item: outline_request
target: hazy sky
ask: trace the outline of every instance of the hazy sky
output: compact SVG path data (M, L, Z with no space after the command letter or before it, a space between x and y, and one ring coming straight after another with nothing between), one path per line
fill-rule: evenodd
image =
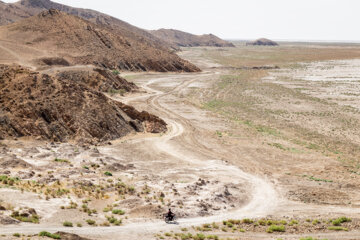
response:
M167 0L56 0L54 1L71 6L94 9L111 15L128 22L136 26L147 29L172 28L197 34L212 33L224 38L233 39L249 39L263 37L275 39L334 40L351 40L360 41L360 31L359 27L360 19L360 0L181 0L175 1ZM2 0L6 2L16 2L9 0Z

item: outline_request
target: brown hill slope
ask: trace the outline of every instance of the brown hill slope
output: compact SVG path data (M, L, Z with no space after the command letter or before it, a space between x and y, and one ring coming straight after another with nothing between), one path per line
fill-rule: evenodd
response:
M184 47L209 46L220 47L236 47L231 43L224 40L223 40L212 34L200 35L195 35L177 30L171 29L158 29L160 30L156 30L150 31L150 32L157 37L172 44L176 44L177 46Z
M77 82L64 76L61 78L54 77L44 74L40 74L19 66L14 66L0 65L0 139L27 136L38 137L49 140L60 141L66 141L71 140L87 142L95 142L115 139L136 131L140 132L146 130L150 132L161 132L166 130L166 125L163 120L146 112L139 112L131 107L109 99L100 92L88 87L86 83Z
M91 9L87 9L75 8L47 0L21 0L15 3L2 3L0 0L0 25L11 23L28 17L36 15L46 10L55 9L65 12L72 15L77 16L90 21L98 25L104 25L120 33L121 35L143 41L158 48L167 47L171 47L170 45L154 36L146 31L121 20Z
M15 52L19 59L26 59L34 63L38 63L40 58L56 57L61 59L56 61L71 64L93 64L112 69L118 69L134 71L184 71L188 72L199 71L197 67L164 49L156 48L145 41L139 41L135 38L131 38L120 34L116 31L102 25L97 25L82 19L57 10L52 9L43 12L38 15L10 24L0 27L0 40L10 42L12 46L11 52ZM32 52L24 57L24 51L16 51L22 48L30 48L38 51L38 54Z

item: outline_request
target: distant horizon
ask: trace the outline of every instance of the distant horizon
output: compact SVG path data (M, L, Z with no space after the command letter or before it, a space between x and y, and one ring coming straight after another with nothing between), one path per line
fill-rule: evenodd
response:
M113 0L102 0L101 2L92 0L52 0L55 2L74 7L91 9L102 12L117 18L137 27L148 30L156 30L162 28L169 28L199 35L211 33L224 39L244 39L248 40L263 37L279 41L283 39L287 41L299 41L304 42L308 41L343 42L360 42L360 31L357 31L357 24L360 20L360 15L356 13L360 6L360 2L356 0L304 0L300 1L296 0L291 1L287 0L255 0L251 1L235 0L225 0L220 3L215 0L184 0L179 4L174 4L167 0L136 0L123 3ZM3 2L12 3L18 1L10 0L3 0Z
M311 43L359 43L360 45L360 40L333 40L315 39L272 39L268 38L271 40L279 42L292 42ZM255 40L260 38L232 38L234 39L228 38L223 38L224 40L231 41L250 41ZM265 37L259 37L262 38L267 38Z

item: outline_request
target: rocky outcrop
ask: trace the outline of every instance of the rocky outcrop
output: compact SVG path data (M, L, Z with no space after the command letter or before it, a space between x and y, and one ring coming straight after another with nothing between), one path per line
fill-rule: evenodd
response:
M147 112L139 112L134 108L108 98L102 93L90 87L86 83L76 82L63 76L62 78L52 77L45 74L40 74L19 66L14 66L0 65L0 137L4 139L6 138L28 136L37 137L48 140L65 142L72 140L79 142L87 142L92 143L116 139L124 136L132 132L139 131L159 132L166 131L166 123L161 119Z
M56 77L62 80L66 79L71 80L74 82L82 83L95 90L105 92L115 92L119 91L128 92L137 90L139 88L135 84L127 81L123 78L119 76L119 75L108 70L99 68L96 68L92 71L78 70L72 70L62 71L57 73Z
M245 44L248 46L278 46L278 43L275 42L271 40L265 38L261 38L254 41L250 42L248 42Z
M0 215L0 225L11 225L18 224L21 222L17 220L8 216L4 215Z
M63 232L56 232L55 234L60 236L62 240L90 240L92 239L85 238L80 236L76 234L69 233Z
M201 46L222 47L235 47L232 43L221 39L216 36L212 34L196 35L172 29L158 29L160 30L154 30L149 32L153 34L153 35L171 44L176 45L180 47L194 47Z

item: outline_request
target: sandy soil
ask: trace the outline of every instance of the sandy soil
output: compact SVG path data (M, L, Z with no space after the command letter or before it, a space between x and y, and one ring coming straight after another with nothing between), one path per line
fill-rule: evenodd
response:
M61 209L60 206L67 206L72 200L80 206L89 196L76 196L73 192L46 200L44 195L8 188L1 188L0 204L10 204L16 208L30 207L35 209L40 217L40 224L24 223L13 225L0 225L1 233L8 236L0 239L8 239L13 233L36 234L43 230L51 232L62 231L72 232L95 239L156 239L155 234L161 231L178 231L183 228L210 222L220 222L225 219L275 217L330 218L344 215L354 218L360 218L360 212L357 204L323 204L303 202L289 198L289 186L293 187L296 194L300 188L319 188L318 182L306 181L290 176L284 180L284 172L295 171L306 168L313 168L315 172L325 167L339 167L336 163L316 152L300 158L292 158L293 162L284 160L289 156L261 143L262 138L227 136L219 137L217 131L224 133L234 131L234 124L227 119L202 108L200 108L186 97L195 91L211 91L211 85L226 71L216 68L217 64L205 60L200 64L207 70L198 74L143 74L134 78L136 83L143 88L144 92L116 98L123 102L130 103L140 110L146 110L159 116L168 123L169 131L164 135L139 134L115 141L106 145L89 147L67 144L47 143L22 139L15 141L3 141L1 156L21 160L32 166L24 170L18 166L11 169L11 175L15 177L25 172L35 171L35 175L27 178L31 180L54 184L60 179L64 188L83 180L106 189L106 185L119 178L128 185L134 186L137 194L119 195L110 189L103 198L97 199L93 198L88 204L89 208L96 209L97 213L90 216L78 209ZM85 221L90 218L100 223L106 220L106 213L101 210L110 204L115 204L126 212L121 226L88 226ZM333 239L353 239L360 236L358 232L352 231L347 233L324 232L313 236ZM173 208L179 217L178 224L165 224L160 216L169 206ZM270 236L265 233L248 233L243 236L249 239L260 239L275 238L276 234ZM63 221L82 222L83 227L62 227ZM298 239L300 235L296 234L281 235L282 239ZM110 178L103 175L106 170L114 175ZM54 159L67 159L71 162L55 162ZM100 166L88 169L83 167L93 165ZM143 189L151 189L148 196ZM249 134L239 129L242 136ZM9 209L2 214L12 214ZM266 80L279 81L276 77ZM325 186L336 183L321 183ZM352 198L356 202L356 193ZM194 56L200 61L200 56ZM310 166L310 161L316 164ZM333 186L329 191L335 191Z

